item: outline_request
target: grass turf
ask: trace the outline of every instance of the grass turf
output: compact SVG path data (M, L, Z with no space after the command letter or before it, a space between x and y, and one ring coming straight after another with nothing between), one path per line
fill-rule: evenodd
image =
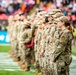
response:
M37 73L28 71L29 72L19 71L21 70L12 71L4 70L0 70L0 75L37 75ZM8 44L7 46L5 45L0 45L0 52L9 52L7 51L11 50L11 48ZM31 70L33 68L34 69L33 65L32 67L31 65Z
M76 56L76 46L72 46L72 54Z
M36 73L28 71L29 72L19 71L20 70L16 71L18 70L14 71L10 71L4 70L0 70L0 75L38 75ZM0 52L7 52L12 49L11 48L10 46L9 46L0 45ZM76 55L76 46L72 46L72 54L75 55Z
M7 46L5 45L0 45L0 52L9 52L7 51L11 50L11 48L8 44Z
M0 75L38 75L36 73L28 71L28 72L21 71L17 71L16 69L16 71L12 71L0 70Z

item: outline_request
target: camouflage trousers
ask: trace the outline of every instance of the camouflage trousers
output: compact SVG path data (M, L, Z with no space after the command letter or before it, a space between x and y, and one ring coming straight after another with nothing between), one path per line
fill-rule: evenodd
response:
M14 53L13 41L11 39L10 42L11 49Z
M20 56L21 60L27 68L29 66L31 65L31 58L32 60L31 52L31 48L27 48L26 45L21 43L19 46L20 52Z
M42 63L39 63L41 68L41 70L43 74L44 75L69 75L69 64L68 66L64 60L60 60L60 59L55 62L51 61L51 57L50 59L47 57L43 57L39 59L41 59L40 62Z
M42 68L42 71L43 75L69 75L69 65L66 66L66 65L63 66L58 63L57 65L57 63L53 63L51 67L49 69L47 68Z
M57 75L56 74L59 75L69 75L69 65L66 65L65 61L61 60L59 62L58 60L55 64L54 62L54 66L53 71L56 71L53 73L56 73L53 75Z
M19 52L18 45L18 41L17 40L13 40L12 46L13 46L14 55L17 57L18 57L18 50Z

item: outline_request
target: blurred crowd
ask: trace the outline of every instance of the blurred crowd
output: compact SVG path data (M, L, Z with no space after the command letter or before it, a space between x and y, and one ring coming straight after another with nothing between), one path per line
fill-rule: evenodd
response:
M35 3L35 0L0 0L0 22L1 20L0 25L0 30L7 30L7 27L8 25L6 21L7 21L9 16L12 15L21 13L25 13L26 14L31 10Z
M24 13L28 13L32 8L35 4L36 4L39 9L42 10L47 11L51 11L52 9L59 8L64 14L64 15L68 16L69 19L74 21L76 18L75 19L76 13L76 0L0 0L0 14L5 13L7 15L11 15L23 12Z
M59 8L65 16L67 16L69 20L73 22L74 27L75 27L76 19L76 0L46 0L48 1L44 0L41 0L41 1L38 7L39 7L40 10L51 11L52 9Z
M35 13L36 10L37 12L37 10L42 11L46 11L50 12L54 9L56 9L56 8L61 10L64 15L67 16L74 28L74 35L76 35L76 0L0 0L0 20L7 20L10 15L19 14L23 14L28 15L29 11L31 14ZM6 26L5 26L7 23L3 23L4 21L1 23L0 21L0 30L7 30ZM32 11L35 6L35 10L31 13L31 12L31 9ZM2 24L6 24L4 25Z
M0 0L0 20L7 20L9 15L12 15L20 13L26 13L27 15L28 11L29 13L31 9L32 11L33 7L37 6L36 9L38 8L39 10L50 11L53 9L58 8L62 11L65 16L67 16L72 23L75 28L76 20L76 0Z
M5 13L7 15L12 15L19 12L26 12L27 13L32 7L35 3L35 1L33 0L0 0L0 14Z

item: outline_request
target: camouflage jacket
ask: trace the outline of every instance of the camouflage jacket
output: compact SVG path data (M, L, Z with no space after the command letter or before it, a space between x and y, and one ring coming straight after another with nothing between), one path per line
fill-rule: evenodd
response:
M64 58L68 55L69 57L71 54L71 45L72 37L72 33L66 28L62 28L62 30L58 30L55 32L53 40L54 40L53 45L53 47L52 54L53 52L52 56L53 54L52 58L53 56L53 61L55 61L60 57L63 57L64 55L63 61L65 59L66 61L66 58ZM61 59L62 58L60 58L60 59Z

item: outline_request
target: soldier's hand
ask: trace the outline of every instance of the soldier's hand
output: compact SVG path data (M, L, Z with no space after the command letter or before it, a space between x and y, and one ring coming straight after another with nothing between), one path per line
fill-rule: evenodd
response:
M24 42L19 42L22 43Z

